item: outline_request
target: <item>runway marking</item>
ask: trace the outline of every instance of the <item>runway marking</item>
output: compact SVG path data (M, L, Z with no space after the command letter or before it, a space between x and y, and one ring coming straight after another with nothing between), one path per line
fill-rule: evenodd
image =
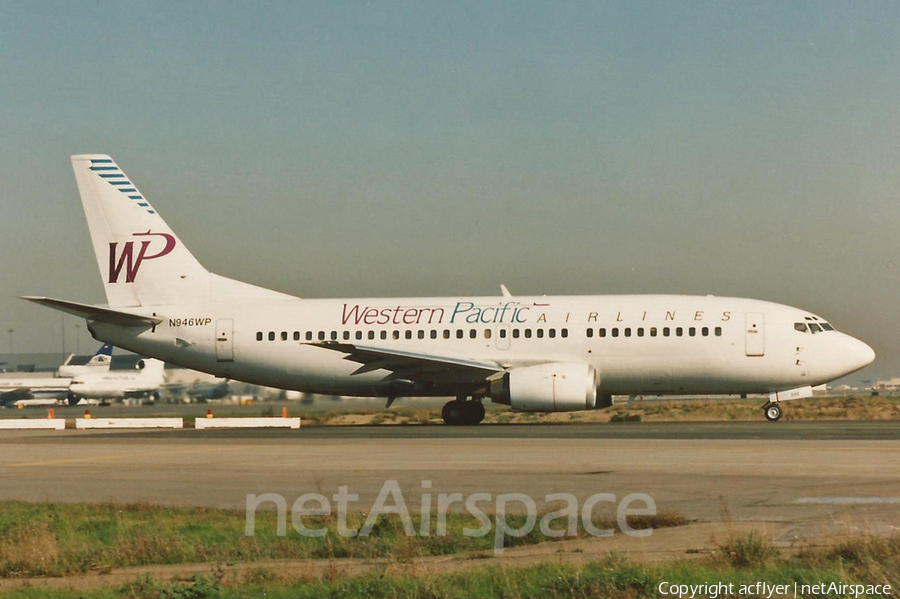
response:
M795 499L793 503L804 504L844 505L871 504L900 504L900 497L804 497Z
M112 461L129 459L134 457L147 455L147 452L125 454L121 453L115 454L104 454L88 457L59 459L42 461L22 462L0 465L0 468L21 468L47 466L56 466L70 464L87 463L103 461ZM175 455L194 454L213 451L217 450L213 448L208 449L196 448L189 449L162 451L155 451L150 455Z

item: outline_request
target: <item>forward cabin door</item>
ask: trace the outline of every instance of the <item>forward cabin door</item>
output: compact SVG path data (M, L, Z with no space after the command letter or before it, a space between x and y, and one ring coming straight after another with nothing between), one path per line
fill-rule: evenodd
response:
M233 319L216 319L216 354L218 362L229 362L233 361Z
M763 313L747 313L746 318L745 347L746 356L753 357L765 356L765 326Z

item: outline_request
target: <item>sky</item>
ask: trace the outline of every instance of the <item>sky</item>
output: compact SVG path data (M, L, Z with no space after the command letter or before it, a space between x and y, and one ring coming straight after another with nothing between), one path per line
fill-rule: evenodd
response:
M0 2L0 273L0 352L63 351L93 351L94 344L81 322L15 298L29 293L100 303L104 298L68 157L79 152L111 154L198 259L213 272L304 297L494 295L504 282L514 294L686 293L759 298L806 308L873 346L879 357L857 380L900 376L900 241L892 237L900 218L900 4L888 2L234 2Z

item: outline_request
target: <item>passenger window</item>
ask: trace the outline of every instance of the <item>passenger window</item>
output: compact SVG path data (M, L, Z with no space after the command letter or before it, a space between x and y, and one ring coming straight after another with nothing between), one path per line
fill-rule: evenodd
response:
M337 331L332 331L330 336L331 338L331 340L337 340L338 336Z
M458 339L462 339L464 336L464 332L462 329L458 329L456 332L456 336Z
M555 338L556 336L556 330L553 328L552 328L548 330L548 334L549 338Z
M472 340L473 339L477 338L477 330L475 329L470 329L469 336Z
M683 336L683 328L681 327L677 327L675 330L676 336L679 337Z
M536 328L536 334L537 338L543 338L544 336L544 331L542 328L538 328L537 330Z
M412 339L412 331L410 330L406 330L405 333L405 337L407 340Z
M300 339L300 332L298 331L294 331L293 334L293 340L295 341L299 341Z
M392 338L395 340L399 340L400 338L400 331L396 330L395 329L392 333Z
M616 327L611 330L611 333L612 337L618 337L619 335L619 329Z
M499 337L503 339L507 338L507 331L505 328L501 328L499 331Z
M525 338L531 338L532 336L532 331L530 328L526 328L525 330L524 328L524 334Z
M695 327L690 327L689 330L689 336L691 336L692 337L696 335L696 331Z
M313 332L311 331L307 331L305 337L307 341L311 341L313 338Z
M588 338L592 338L594 333L593 329L592 328L588 328L587 330L586 328L586 337Z
M430 338L433 339L437 339L438 335L438 331L436 330L431 330L430 334Z
M519 338L520 336L520 330L516 328L517 329L513 329L512 334L513 338Z
M624 330L624 336L626 337L630 337L631 335L631 329L630 327L626 327Z
M271 331L268 334L268 340L270 341L274 341L275 339L275 333Z
M288 339L288 334L286 331L282 331L280 335L282 341L287 341Z
M701 330L702 336L704 336L705 337L709 335L709 328L707 327L703 327Z
M425 337L425 331L423 330L419 330L417 333L418 340L419 339L424 339Z
M649 331L651 337L656 337L657 335L657 328L655 327L651 327Z
M562 330L561 328L561 337L563 338L567 338L568 336L568 332L567 328L563 328Z
M637 330L637 336L639 337L643 337L644 335L644 329L643 327L639 327Z
M382 340L386 340L387 338L387 331L383 330L380 333L380 337Z
M598 337L602 338L606 337L606 329L604 328L600 328L598 331Z
M344 331L343 334L343 339L345 340L349 340L350 338L350 332L348 331Z
M369 332L368 330L367 338L370 340L374 340L375 338L375 331L371 330Z
M715 330L715 336L722 336L722 327L716 327Z
M355 336L356 340L362 340L363 338L363 332L361 331L356 331Z
M323 341L325 340L325 332L323 331L319 331L318 334L318 340Z
M670 328L668 327L664 327L663 330L663 336L667 337L670 336Z
M446 339L450 339L451 335L450 330L448 329L444 329L443 332L443 338Z

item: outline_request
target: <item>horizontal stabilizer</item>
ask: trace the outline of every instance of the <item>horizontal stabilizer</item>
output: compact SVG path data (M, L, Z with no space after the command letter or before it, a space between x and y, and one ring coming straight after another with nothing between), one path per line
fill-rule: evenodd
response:
M103 322L123 326L140 326L149 327L163 322L162 318L131 313L103 307L50 298L33 296L21 296L19 298L93 321Z

